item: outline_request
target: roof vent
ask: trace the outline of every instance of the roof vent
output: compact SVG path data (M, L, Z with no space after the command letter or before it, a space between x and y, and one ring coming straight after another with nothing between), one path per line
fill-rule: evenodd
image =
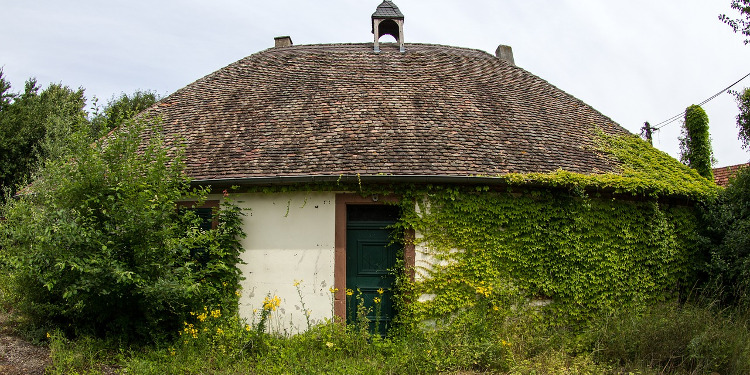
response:
M292 40L290 36L280 36L274 38L275 42L275 46L276 48L281 47L289 47L293 45L293 44Z
M392 35L397 41L401 53L405 52L403 28L404 16L393 2L388 0L384 0L378 7L372 16L372 20L374 37L374 52L380 52L379 39L384 35Z
M496 50L495 54L497 58L507 61L510 63L515 66L514 58L512 49L510 46L504 45L499 45Z

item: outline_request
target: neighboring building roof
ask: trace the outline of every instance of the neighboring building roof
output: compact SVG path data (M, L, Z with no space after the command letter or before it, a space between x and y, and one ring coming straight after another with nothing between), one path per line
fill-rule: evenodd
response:
M422 44L408 44L406 54L387 44L381 53L374 53L372 43L333 45L306 45L268 49L240 60L189 85L157 103L149 112L160 117L168 138L185 143L187 173L196 180L203 181L329 176L444 176L455 177L492 176L510 173L551 172L559 169L585 174L617 172L619 164L612 156L598 152L595 142L597 128L606 134L621 135L630 133L586 104L536 76L488 53L472 49Z
M385 0L378 6L375 12L372 16L372 18L398 19L404 20L404 16L396 5L392 1Z
M726 187L729 183L729 179L741 168L750 167L750 163L743 164L735 165L718 168L713 168L714 180L717 185Z

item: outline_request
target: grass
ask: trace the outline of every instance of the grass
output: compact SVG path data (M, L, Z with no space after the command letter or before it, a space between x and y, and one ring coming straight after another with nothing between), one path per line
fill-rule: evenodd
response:
M129 374L335 374L468 374L481 373L504 374L693 374L750 374L750 314L743 308L720 309L709 303L694 302L686 304L666 303L650 307L643 312L623 310L575 329L548 325L543 313L531 308L491 311L478 307L390 338L382 338L354 328L332 323L318 325L304 333L292 336L282 336L257 331L258 324L248 325L235 316L213 318L210 314L187 324L176 340L168 345L123 350L89 338L70 341L57 334L50 335L53 363L48 374L102 374L114 369Z

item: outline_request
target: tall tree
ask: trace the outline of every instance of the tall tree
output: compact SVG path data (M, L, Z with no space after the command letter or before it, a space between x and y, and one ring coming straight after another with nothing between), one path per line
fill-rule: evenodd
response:
M733 29L735 33L739 32L748 38L744 40L745 45L750 43L750 0L732 0L731 4L731 8L739 11L741 18L732 18L724 14L720 15L719 19Z
M739 138L743 143L743 148L750 150L750 87L737 94L737 100L739 108L739 113L737 116L737 124L739 128Z
M25 85L24 92L20 94L10 93L10 86L3 78L0 83L0 191L11 189L28 179L38 160L47 157L52 148L44 147L44 143L51 144L53 139L60 139L73 128L86 124L85 99L82 89L74 90L59 84L52 84L42 91L34 79L28 80Z
M0 114L6 108L7 108L15 97L15 93L10 92L11 87L10 83L5 80L4 75L2 68L0 68Z
M713 181L713 176L712 165L714 160L710 140L709 130L708 126L709 122L708 117L703 109L697 105L691 105L686 109L682 135L680 138L681 161L698 172L702 176Z

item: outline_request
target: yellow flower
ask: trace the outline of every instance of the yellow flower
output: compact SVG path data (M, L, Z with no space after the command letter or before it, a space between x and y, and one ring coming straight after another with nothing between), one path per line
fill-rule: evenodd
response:
M176 354L176 350L173 348L171 348L169 349L170 353L171 356L175 356Z
M216 309L211 311L211 316L214 318L219 318L221 316L221 312L220 309Z
M373 300L373 301L375 304L379 304L381 301L382 300L378 297L375 297Z
M493 306L493 310L495 311L499 311L499 307L497 306Z
M383 288L379 288L377 291L378 294L382 295L384 293L384 289Z
M330 287L329 290L329 292L333 294L337 292L338 292L338 288Z
M330 342L326 342L326 346L329 348L332 348L334 345L334 343Z
M294 281L294 285L295 287L299 286L302 281L303 280L296 280Z
M241 291L239 290L238 289L235 293L235 294L237 297L241 297L242 295Z
M509 346L507 347L511 346L511 343L504 340L501 340L502 347L503 346Z
M207 314L205 313L203 313L199 315L198 314L197 319L202 322L206 320L207 318Z
M354 293L355 292L351 289L346 289L346 295L348 296L352 296Z
M46 336L47 338L51 338L51 334L48 332L47 331Z
M278 306L280 306L281 300L278 296L274 296L273 298L267 297L264 300L263 305L263 309L266 310L271 311L275 311Z
M245 326L245 330L249 332L251 330L251 326L246 324Z
M218 335L223 335L224 331L220 328L216 328L218 329L216 331Z

